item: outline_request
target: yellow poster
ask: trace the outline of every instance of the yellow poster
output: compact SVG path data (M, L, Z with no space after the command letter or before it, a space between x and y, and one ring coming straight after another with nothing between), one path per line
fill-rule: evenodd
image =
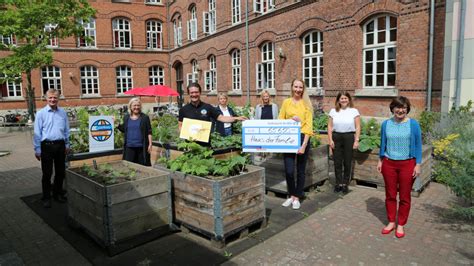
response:
M184 118L182 124L180 135L180 138L184 139L197 141L204 142L209 142L209 138L210 136L212 123L211 122L192 119Z

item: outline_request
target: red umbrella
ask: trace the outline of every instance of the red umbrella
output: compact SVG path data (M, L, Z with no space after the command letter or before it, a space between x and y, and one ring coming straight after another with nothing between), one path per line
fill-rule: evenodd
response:
M139 96L143 94L140 93L143 91L143 88L137 88L139 87L135 88L129 90L125 92L124 93L124 94L131 95L135 95Z
M162 97L171 96L179 96L179 93L178 93L169 87L164 85L151 85L149 86L141 89L140 94L136 94L136 95L147 96L164 96Z

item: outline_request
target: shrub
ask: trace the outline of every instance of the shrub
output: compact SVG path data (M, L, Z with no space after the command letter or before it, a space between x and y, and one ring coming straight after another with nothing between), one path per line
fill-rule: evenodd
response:
M367 121L361 119L361 131L359 139L359 145L358 149L360 152L364 152L375 149L380 147L380 125L377 121L376 119L372 118Z
M317 111L313 116L313 130L316 131L323 130L327 130L327 128L329 117L327 113Z

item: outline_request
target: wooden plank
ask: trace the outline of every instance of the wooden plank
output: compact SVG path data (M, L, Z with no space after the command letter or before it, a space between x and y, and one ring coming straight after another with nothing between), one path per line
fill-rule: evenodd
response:
M106 234L104 225L102 221L102 220L97 219L89 214L87 213L82 212L78 209L68 209L68 213L69 217L79 224L105 243L106 241L105 234Z
M168 218L168 208L164 208L159 210L155 210L142 215L143 216L137 216L136 218L123 221L114 221L112 226L114 234L114 241L120 241L134 236L163 226L169 227Z
M250 188L257 186L263 185L263 181L261 177L262 177L264 169L260 167L252 167L254 168L249 168L249 172L241 175L232 177L219 181L221 189L221 199L224 200L234 195L239 194L244 191Z
M169 174L163 174L159 176L148 177L143 179L135 180L118 184L107 186L109 196L112 204L116 204L118 203L149 196L150 195L166 192L169 190L168 185Z
M186 195L186 196L179 197L181 196L175 196L174 199L174 204L175 208L179 205L187 208L195 210L197 212L201 212L210 215L214 215L214 203L213 199L209 199L208 201L197 201L193 198Z
M200 195L207 198L213 198L212 184L212 180L207 179L194 176L188 176L172 175L173 188L183 191L187 191L191 194Z
M104 189L104 186L87 178L86 178L79 174L73 171L75 169L66 169L66 188L69 190L73 190L91 199L96 202L104 202L104 197L103 193Z
M191 208L179 204L175 204L174 208L175 214L175 221L179 223L185 223L210 233L213 234L214 230L214 217L212 213L212 215L197 211Z
M248 209L258 209L261 211L263 211L262 207L261 209L262 204L261 204L264 200L264 193L261 192L261 190L258 190L256 194L252 195L246 196L239 200L237 200L237 196L233 201L225 203L222 209L222 213L223 217L230 215L239 213Z
M74 190L68 190L68 209L76 209L82 212L86 213L99 220L103 220L104 214L104 206L102 202L97 202L85 196Z
M170 208L168 201L168 193L166 192L149 196L115 204L110 207L111 215L114 222L118 222L131 219L142 216L144 214L166 208L166 209Z
M98 164L101 163L106 163L118 161L122 160L122 154L118 154L114 155L104 156L94 158L86 159L81 160L69 161L69 167L81 167L85 164L88 165L92 165L94 159Z
M261 202L259 208L252 208L233 214L227 215L229 216L224 216L223 220L224 230L224 234L241 227L247 226L249 224L257 220L264 218L264 212L260 211L264 208L264 206L263 202Z

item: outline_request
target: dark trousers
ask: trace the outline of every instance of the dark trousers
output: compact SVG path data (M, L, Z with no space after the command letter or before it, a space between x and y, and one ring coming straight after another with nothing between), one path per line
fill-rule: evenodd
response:
M143 147L126 147L125 156L125 160L128 161L143 165L145 165L145 159L143 153Z
M287 186L289 195L291 196L295 196L299 198L303 197L304 195L305 174L306 164L309 152L310 147L310 143L308 142L304 154L300 154L286 153L283 154L284 158L284 162ZM296 183L294 177L295 167L295 159L296 161ZM302 133L301 144L304 140L304 136Z
M229 127L225 128L224 126L224 135L222 136L231 136L232 134L232 127Z
M407 222L411 206L411 192L414 180L413 175L414 168L417 160L413 159L396 161L384 158L382 162L382 174L384 178L386 195L386 205L387 217L389 222L395 222L397 211L397 190L399 194L398 211L398 225L404 226Z
M348 185L350 181L351 176L352 164L353 153L354 137L354 132L342 133L333 132L334 152L333 158L334 158L335 175L336 179L336 185Z
M43 141L41 144L41 154L42 180L42 185L43 199L51 199L51 179L53 171L53 164L54 166L54 170L55 176L52 190L53 196L57 196L62 194L63 183L65 176L65 145L64 141L57 141L53 142L47 141Z

